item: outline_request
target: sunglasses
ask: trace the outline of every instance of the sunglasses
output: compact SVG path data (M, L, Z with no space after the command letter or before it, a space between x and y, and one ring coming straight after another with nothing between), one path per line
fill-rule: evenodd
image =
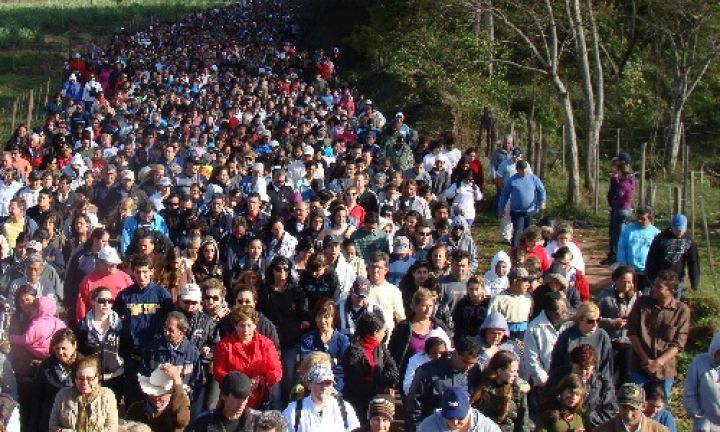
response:
M600 322L600 318L595 319L591 319L589 318L585 320L586 324L591 325L599 324Z
M101 299L96 299L97 303L102 305L113 304L115 300L111 299L107 299L103 298Z
M208 301L211 300L216 302L220 300L220 296L214 296L206 295L208 296L204 296L204 300Z

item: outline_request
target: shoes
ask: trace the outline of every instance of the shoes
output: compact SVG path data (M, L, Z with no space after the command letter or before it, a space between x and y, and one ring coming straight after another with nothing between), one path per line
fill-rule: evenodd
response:
M607 266L613 264L615 261L616 260L612 257L609 256L598 263L602 264L600 265Z

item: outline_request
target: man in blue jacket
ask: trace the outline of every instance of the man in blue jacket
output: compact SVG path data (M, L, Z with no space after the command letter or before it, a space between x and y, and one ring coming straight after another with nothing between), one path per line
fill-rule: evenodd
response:
M150 231L155 231L167 236L170 234L166 223L162 216L156 212L152 204L146 202L142 202L139 207L137 214L129 217L125 220L121 236L120 251L124 255L132 241L135 231L140 227L144 227Z
M121 338L121 354L125 361L125 376L127 377L125 389L125 398L127 406L143 398L137 379L137 374L140 370L142 359L142 352L152 345L161 330L166 316L173 308L171 296L165 288L152 282L153 266L150 257L143 255L137 255L132 260L131 267L133 279L135 283L118 294L114 306L115 310L121 318L123 327Z
M510 215L513 226L513 231L512 242L513 246L517 246L519 242L519 235L527 228L532 225L534 215L546 207L546 190L541 180L535 175L530 172L528 161L521 160L516 163L517 172L505 183L501 194L498 208L503 210L509 199L510 205ZM502 217L502 211L500 210L499 217Z

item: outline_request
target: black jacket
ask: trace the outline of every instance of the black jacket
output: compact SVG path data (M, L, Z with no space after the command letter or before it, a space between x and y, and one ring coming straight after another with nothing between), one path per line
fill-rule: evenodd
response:
M215 410L206 412L202 414L191 423L185 430L187 432L226 432L223 423L223 417L220 408ZM246 406L240 421L238 432L253 432L261 413Z
M677 238L669 227L657 235L652 242L647 255L645 270L648 278L651 282L659 272L666 269L675 271L680 277L681 282L684 278L686 265L689 274L690 286L694 289L698 289L700 274L697 245L689 234L685 233L682 237Z
M342 362L345 378L345 382L343 390L343 398L353 406L358 413L366 413L370 401L375 395L387 393L388 389L396 387L400 380L399 371L388 349L381 343L374 351L376 366L373 374L371 372L370 365L359 340L354 338Z
M332 299L336 298L339 288L340 290L337 274L333 271L329 271L319 279L315 279L307 270L300 275L299 284L305 292L308 300L308 309L312 310L315 304L320 300L325 297Z
M28 432L43 432L49 430L49 422L50 416L56 395L61 389L72 386L73 382L70 369L63 366L52 356L43 361L33 383L32 398L32 403L30 407Z
M301 322L306 321L311 322L307 298L304 291L297 285L293 283L289 283L285 290L282 292L275 291L270 285L264 285L258 294L258 303L259 309L276 327L278 331L280 344L283 349L291 347L298 344L302 335L305 330L300 329Z
M189 328L186 334L187 339L199 349L199 350L206 346L214 350L216 344L220 341L219 331L218 330L216 321L209 315L203 312L191 314L181 309L181 311L187 319L189 324Z

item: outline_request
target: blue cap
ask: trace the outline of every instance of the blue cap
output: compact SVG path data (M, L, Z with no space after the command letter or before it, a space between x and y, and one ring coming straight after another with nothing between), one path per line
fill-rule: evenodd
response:
M673 230L678 231L686 231L687 229L687 218L685 215L681 214L675 214L672 218L671 222L671 226Z
M522 150L518 147L514 147L511 152L511 157L521 157L522 155Z
M621 152L614 158L613 159L614 161L629 162L631 161L629 154L626 152Z
M467 416L470 406L469 395L466 388L459 386L454 386L447 388L443 394L442 401L442 417L446 419L463 419Z

